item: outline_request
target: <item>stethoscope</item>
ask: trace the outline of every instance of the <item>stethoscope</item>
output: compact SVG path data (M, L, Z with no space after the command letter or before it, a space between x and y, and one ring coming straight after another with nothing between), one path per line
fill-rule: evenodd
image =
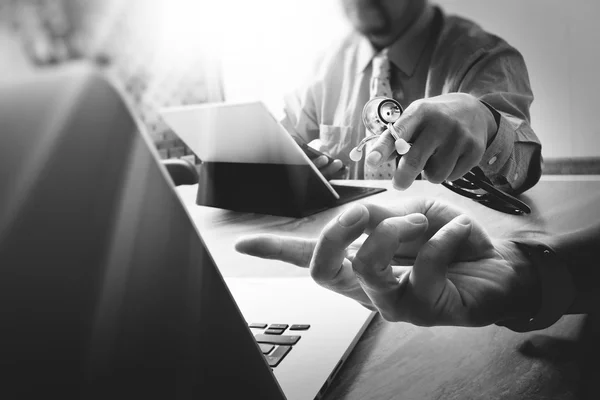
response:
M403 112L402 107L399 102L393 99L384 97L375 97L367 102L363 108L362 119L368 134L350 153L349 156L352 161L359 161L363 155L363 150L367 143L380 137L380 136L387 128L395 140L395 146L396 152L400 155L406 154L410 148L410 144L400 137L393 124L399 119Z
M395 149L399 156L406 154L411 149L411 144L399 136L393 124L398 121L403 112L402 106L394 99L383 97L375 97L365 104L362 114L362 120L368 134L349 154L351 160L356 162L362 159L363 150L367 143L380 137L387 129L395 140ZM527 204L495 187L476 166L456 181L445 181L441 184L456 193L472 199L493 209L514 214L528 214L532 211ZM478 190L482 190L486 193L474 193ZM503 202L509 206L504 207L500 202Z

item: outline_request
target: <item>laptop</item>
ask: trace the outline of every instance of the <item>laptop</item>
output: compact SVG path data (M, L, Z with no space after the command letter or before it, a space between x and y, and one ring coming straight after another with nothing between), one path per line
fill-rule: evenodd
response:
M164 120L201 161L197 204L228 209L236 211L251 212L293 217L304 217L355 200L381 192L386 189L331 184L314 165L302 147L292 137L260 101L244 102L227 102L171 107L162 110L161 114Z
M96 399L167 398L188 399L211 398L309 399L321 397L374 315L353 301L321 288L307 278L238 278L225 281L177 193L150 140L132 117L116 91L99 75L85 66L74 66L0 88L0 274L0 356L2 391L4 398L29 398Z

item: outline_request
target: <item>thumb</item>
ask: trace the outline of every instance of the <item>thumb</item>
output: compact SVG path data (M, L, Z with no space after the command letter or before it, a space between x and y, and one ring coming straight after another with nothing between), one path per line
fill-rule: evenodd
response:
M382 163L388 160L390 156L395 150L395 140L389 130L390 129L386 129L379 137L376 141L366 158L366 163L372 167L377 167Z
M470 234L472 225L470 218L464 214L456 217L436 232L423 246L419 252L415 261L410 277L410 282L416 296L422 300L430 303L438 300L446 283L446 274L448 266L455 261L456 255L458 250L468 238Z

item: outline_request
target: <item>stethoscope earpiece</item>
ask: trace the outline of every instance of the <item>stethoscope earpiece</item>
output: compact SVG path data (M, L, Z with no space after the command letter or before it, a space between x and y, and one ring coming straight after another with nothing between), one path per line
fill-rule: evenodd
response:
M352 149L349 155L349 156L351 160L356 162L360 160L362 160L361 159L363 155L363 149L365 146L369 141L377 139L380 135L372 135L364 138L359 144L359 145Z
M362 149L359 149L358 147L354 147L349 154L349 157L352 161L357 162L362 158L363 152L362 154Z

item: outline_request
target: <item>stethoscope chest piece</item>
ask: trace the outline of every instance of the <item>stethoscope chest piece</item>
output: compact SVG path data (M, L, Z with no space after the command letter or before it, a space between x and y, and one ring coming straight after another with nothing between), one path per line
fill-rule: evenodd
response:
M389 123L395 123L400 117L403 111L402 107L399 102L393 99L384 97L375 97L367 102L363 108L362 119L366 129L368 131L367 135L381 135L387 128Z
M392 125L399 119L403 112L402 107L399 102L393 99L385 97L375 97L367 102L363 109L362 116L362 120L366 130L366 136L350 153L350 159L354 161L358 161L362 158L364 146L370 141L379 137L388 128L397 141L399 138Z

